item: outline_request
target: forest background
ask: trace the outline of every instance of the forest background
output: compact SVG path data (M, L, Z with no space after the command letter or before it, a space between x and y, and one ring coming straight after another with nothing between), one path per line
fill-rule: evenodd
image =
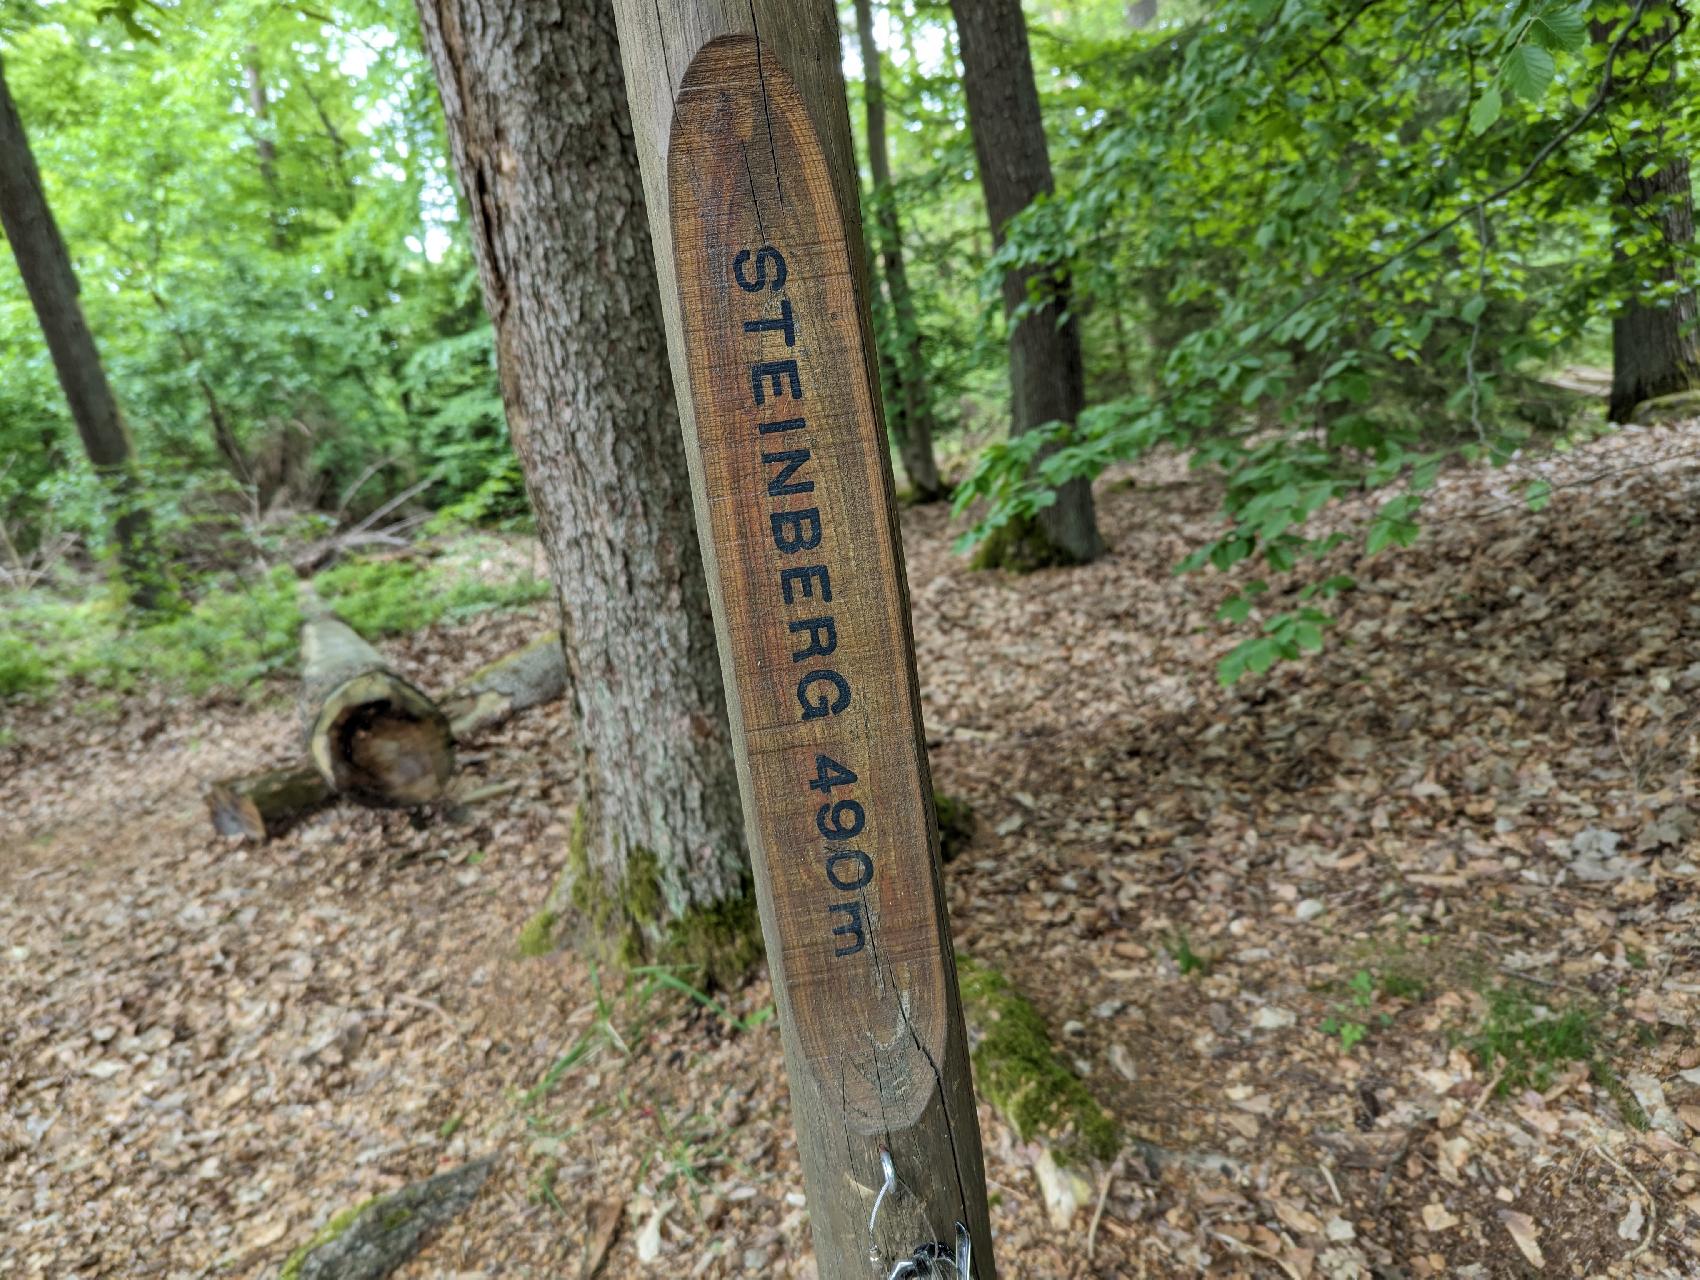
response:
M986 221L949 7L907 0L843 10L847 73L881 282L875 308L894 437L928 433L942 484L910 447L898 457L918 499L955 491L964 549L1020 563L996 535L1053 502L1057 486L1167 444L1227 477L1223 524L1181 566L1302 571L1280 602L1259 609L1264 580L1240 574L1220 608L1249 629L1221 669L1225 680L1322 646L1331 601L1353 577L1302 573L1343 536L1306 533L1310 516L1347 493L1387 491L1361 535L1366 556L1417 537L1424 493L1451 459L1499 462L1606 428L1559 372L1574 364L1616 368L1609 419L1696 383L1691 173L1697 119L1686 9L1660 4L1402 6L1233 0L1225 4L1030 4L1031 43L1056 186L995 240ZM131 612L90 573L113 555L114 508L127 500L88 465L15 264L0 259L0 566L13 590L0 626L0 694L43 689L67 675L121 685L146 665L166 676L239 685L287 660L293 643L291 555L336 531L514 527L529 519L522 480L505 431L493 349L413 6L386 0L320 7L256 2L212 4L11 3L0 16L4 71L81 283L82 304L133 442L133 472L173 581L150 615ZM1031 307L1061 298L1082 332L1088 409L1011 439L1008 364L997 285L1008 267L1028 268ZM875 44L888 167L870 163L860 19ZM352 568L329 589L407 595ZM470 586L442 608L485 603Z

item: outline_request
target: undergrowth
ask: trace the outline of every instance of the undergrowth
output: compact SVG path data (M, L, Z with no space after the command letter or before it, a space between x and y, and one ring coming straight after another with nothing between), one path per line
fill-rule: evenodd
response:
M1599 1044L1597 1018L1579 1005L1555 1011L1534 1004L1518 990L1502 987L1485 992L1487 1011L1479 1028L1463 1038L1463 1044L1488 1070L1498 1073L1497 1093L1505 1095L1527 1087L1542 1091L1549 1086L1558 1070L1572 1062L1601 1062L1596 1056Z
M176 615L138 626L105 589L77 595L39 589L8 595L0 612L0 697L45 696L67 682L124 693L149 684L198 695L215 690L244 690L295 662L298 645L297 577L286 565L254 577L208 579L188 607ZM548 581L528 574L501 578L482 577L463 566L431 561L355 559L318 575L313 584L323 599L362 634L372 640L419 629L446 618L534 602L548 596Z

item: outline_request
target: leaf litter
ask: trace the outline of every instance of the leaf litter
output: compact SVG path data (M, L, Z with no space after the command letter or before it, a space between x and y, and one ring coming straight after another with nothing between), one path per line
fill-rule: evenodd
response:
M1621 432L1536 464L1555 496L1538 514L1518 504L1526 476L1458 469L1440 478L1417 546L1358 566L1327 653L1223 690L1215 664L1243 635L1214 620L1215 583L1170 571L1213 527L1219 491L1170 456L1110 475L1098 490L1111 556L1094 567L1017 577L969 572L939 511L904 514L919 663L936 785L983 816L947 877L958 948L1013 975L1125 1134L1125 1158L1076 1171L1090 1187L1065 1225L1052 1220L1034 1172L1053 1157L981 1106L1000 1262L1006 1274L1036 1276L1700 1275L1700 1070L1695 731L1700 722L1700 431L1692 426ZM257 702L139 692L113 706L9 705L0 754L0 929L0 1274L23 1276L265 1276L342 1210L478 1156L498 1157L480 1197L395 1275L416 1278L642 1274L812 1276L800 1179L766 982L720 997L720 1013L671 985L597 976L571 954L521 958L513 940L548 889L566 845L575 785L560 707L497 728L464 755L463 796L496 786L492 798L423 816L333 808L265 846L227 845L208 831L196 793L202 779L286 758L295 739L286 686ZM404 671L439 688L544 626L536 609L442 623L392 645Z

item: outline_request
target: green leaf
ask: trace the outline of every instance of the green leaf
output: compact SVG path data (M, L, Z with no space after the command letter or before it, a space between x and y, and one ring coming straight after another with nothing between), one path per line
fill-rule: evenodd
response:
M1496 84L1491 84L1476 101L1470 113L1469 126L1473 134L1480 135L1495 123L1501 114L1503 105L1501 92Z
M1530 483L1525 492L1525 498L1529 509L1533 512L1538 512L1542 510L1549 504L1552 492L1550 483L1544 480L1537 480Z
M1249 618L1253 603L1242 594L1236 593L1225 601L1220 607L1217 614L1218 620L1236 623L1243 623Z
M1525 43L1513 50L1504 63L1501 73L1506 84L1515 96L1530 102L1538 101L1545 93L1554 78L1555 64L1552 53L1536 44Z
M1580 8L1554 8L1541 13L1531 23L1530 32L1545 50L1573 52L1580 50L1587 42L1586 24Z

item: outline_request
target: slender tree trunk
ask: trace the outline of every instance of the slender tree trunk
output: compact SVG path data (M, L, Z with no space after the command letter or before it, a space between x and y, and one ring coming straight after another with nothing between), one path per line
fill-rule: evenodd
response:
M214 389L203 373L196 372L195 380L208 411L215 447L238 481L249 485L253 478L251 465ZM202 354L195 350L184 331L176 322L167 303L157 289L150 286L149 292L167 327L171 332L186 363L193 366L200 363Z
M1020 0L952 0L964 69L964 84L982 186L995 246L1003 244L1007 222L1054 186L1023 13ZM1068 311L1068 280L1059 267L1043 267L1006 273L1003 283L1005 313L1012 317L1029 295L1029 280L1046 279L1048 304L1013 322L1010 338L1012 434L1020 435L1053 421L1074 422L1084 405L1084 374L1078 322ZM1089 480L1076 479L1063 486L1054 505L1041 512L1031 526L1010 535L1017 544L1001 552L998 559L1016 566L1090 561L1102 554Z
M901 223L894 197L886 131L880 51L874 38L871 0L856 0L857 29L863 66L869 160L872 177L875 231L896 340L894 354L896 398L887 405L888 425L898 441L900 455L916 502L931 502L948 496L938 471L933 440L935 426L927 383L923 343L905 265Z
M503 398L559 596L582 785L569 866L550 908L578 920L592 946L626 956L676 954L708 966L714 979L738 977L761 953L722 683L673 390L643 195L611 9L606 0L419 0L423 29L446 113L456 173L467 202L486 304L495 327Z
M116 507L115 530L120 566L133 604L144 610L156 607L163 594L162 568L153 549L148 515L138 493L131 442L80 304L74 268L48 206L39 172L0 64L0 223L10 244L45 337L61 385L88 459L113 493Z
M1694 238L1694 217L1689 158L1670 154L1664 139L1664 117L1679 104L1677 49L1667 16L1640 19L1647 32L1631 34L1624 40L1610 91L1616 101L1610 104L1633 119L1624 127L1624 151L1615 157L1619 188L1615 260L1620 270L1630 271L1623 243L1655 229L1660 242L1657 253L1638 255L1634 262L1640 269L1633 296L1613 318L1613 380L1607 414L1612 422L1629 422L1638 403L1700 386L1700 314L1689 255ZM1648 83L1640 78L1652 58L1665 61L1670 75L1659 83ZM1642 299L1653 287L1674 285L1674 295L1652 305ZM1595 42L1608 43L1617 35L1611 23L1593 23ZM1650 175L1640 173L1649 161L1662 162Z
M276 170L276 144L269 135L268 100L258 46L248 45L245 55L245 73L249 104L256 122L255 146L259 172L271 198L270 218L272 247L279 249L284 247L283 205Z

